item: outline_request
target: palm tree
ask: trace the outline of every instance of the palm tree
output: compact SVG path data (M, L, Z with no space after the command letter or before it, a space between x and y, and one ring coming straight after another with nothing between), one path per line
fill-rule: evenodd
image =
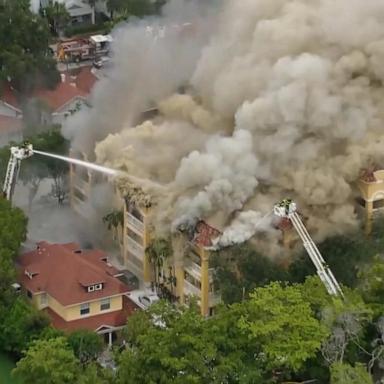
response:
M119 226L123 227L124 223L124 215L123 211L119 210L113 210L113 211L109 213L102 218L103 222L108 225L107 226L108 230L114 229L114 239L116 239L116 232Z
M57 1L50 0L48 6L42 9L43 16L46 17L50 25L52 32L57 33L63 28L64 28L70 19L70 16L68 12L64 3L60 3Z
M158 238L153 240L150 244L146 249L146 254L148 258L148 261L152 264L153 268L155 282L156 288L159 284L159 280L160 272L164 264L164 261L168 259L171 255L172 251L171 245L169 240L164 238Z
M87 0L87 1L90 6L92 10L92 25L95 24L95 7L97 0Z

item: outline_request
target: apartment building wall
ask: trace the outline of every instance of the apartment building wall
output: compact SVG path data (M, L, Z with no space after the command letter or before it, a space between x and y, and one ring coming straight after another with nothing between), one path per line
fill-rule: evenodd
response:
M172 239L172 245L174 256L168 260L164 269L166 276L171 270L176 278L175 293L181 303L187 302L189 297L193 296L197 297L203 315L208 315L212 313L214 307L221 301L220 296L215 290L213 279L213 268L209 268L209 253L205 248L190 244L184 235L174 235ZM122 202L124 213L124 223L121 236L117 236L121 244L121 256L125 267L138 277L144 287L149 287L154 279L152 267L145 252L151 241L151 208L136 204L132 201L127 201L116 191L113 198ZM87 214L85 205L92 189L93 177L92 173L78 167L71 166L70 181L70 198L72 209L85 219ZM190 250L184 255L186 249ZM178 253L179 257L173 257Z
M384 170L378 170L373 172L371 176L372 178L369 180L362 178L358 180L358 187L360 191L361 197L360 204L364 210L365 220L365 232L368 236L372 230L372 222L374 213L384 208Z

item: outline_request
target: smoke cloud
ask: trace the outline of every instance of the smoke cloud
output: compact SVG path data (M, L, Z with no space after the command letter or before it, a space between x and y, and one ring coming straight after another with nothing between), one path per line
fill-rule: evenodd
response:
M221 226L228 227L222 242L244 241L256 231L257 219L271 211L274 203L285 196L295 199L310 231L317 240L334 233L341 233L357 226L353 185L362 169L371 163L383 163L384 125L384 22L384 3L379 0L226 0L212 13L208 5L194 7L190 1L171 2L163 18L129 23L115 32L114 65L107 77L99 82L93 95L91 109L72 118L63 130L76 146L96 153L97 160L106 165L126 170L134 175L152 178L165 184L170 198L157 202L157 214L171 227L192 223L199 218L208 220L219 211L224 213ZM161 116L134 128L135 120L151 103L158 105ZM159 25L190 22L190 29L170 28L155 36L146 32L150 24L153 32ZM179 86L187 86L184 95L176 94Z

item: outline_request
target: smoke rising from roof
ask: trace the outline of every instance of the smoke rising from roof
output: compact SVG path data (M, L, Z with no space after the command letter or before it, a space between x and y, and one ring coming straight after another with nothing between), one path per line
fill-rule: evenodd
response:
M171 2L164 19L172 24L172 12L177 8L178 20L189 21L196 17L192 34L171 33L155 40L144 32L149 22L128 24L116 32L113 70L95 88L92 111L74 117L65 128L75 144L91 148L110 133L116 134L99 143L96 149L97 158L110 167L118 166L167 183L173 204L158 202L158 211L175 226L202 218L208 219L218 210L225 211L227 226L236 213L244 209L255 211L260 217L271 210L275 202L287 196L296 200L311 232L319 239L330 234L343 232L356 225L353 184L362 168L373 162L380 164L383 160L384 128L384 69L384 3L380 0L225 0L217 13L195 10L189 19L191 2ZM162 117L141 127L131 128L139 112L149 106L151 102L160 103ZM241 213L230 228L233 238L241 238L246 224L251 229L254 215ZM180 85L191 85L186 95L169 97ZM152 20L155 27L160 20Z

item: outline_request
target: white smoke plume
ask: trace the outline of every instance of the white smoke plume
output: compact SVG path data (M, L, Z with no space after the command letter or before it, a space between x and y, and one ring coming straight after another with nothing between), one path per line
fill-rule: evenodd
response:
M195 11L196 25L211 25L211 38L206 40L208 27L197 39L191 35L182 41L175 36L154 41L144 33L144 24L128 24L117 31L114 53L115 64L108 76L95 89L92 112L75 116L64 129L73 139L74 145L85 145L92 148L110 133L116 134L97 144L96 157L107 166L115 166L165 182L172 196L172 202L158 202L158 210L173 226L193 222L198 218L208 219L218 211L225 212L223 226L228 225L236 212L246 209L265 213L272 209L274 203L284 197L294 198L310 230L318 240L332 233L341 233L356 225L354 184L361 169L372 163L382 164L384 159L384 69L384 3L380 0L224 0L215 14ZM163 116L139 127L130 129L139 112L149 106L151 101L159 104ZM243 239L251 235L254 214L240 213L229 229L244 233ZM170 20L171 9L177 9L177 14L188 14L192 1L172 2L163 20ZM188 85L186 95L168 97L180 85ZM260 209L260 201L269 209Z
M214 248L218 248L227 247L236 244L243 243L251 238L258 232L269 232L272 224L272 211L263 216L262 213L254 211L243 211L237 216L225 230L223 234L213 242L214 244Z

